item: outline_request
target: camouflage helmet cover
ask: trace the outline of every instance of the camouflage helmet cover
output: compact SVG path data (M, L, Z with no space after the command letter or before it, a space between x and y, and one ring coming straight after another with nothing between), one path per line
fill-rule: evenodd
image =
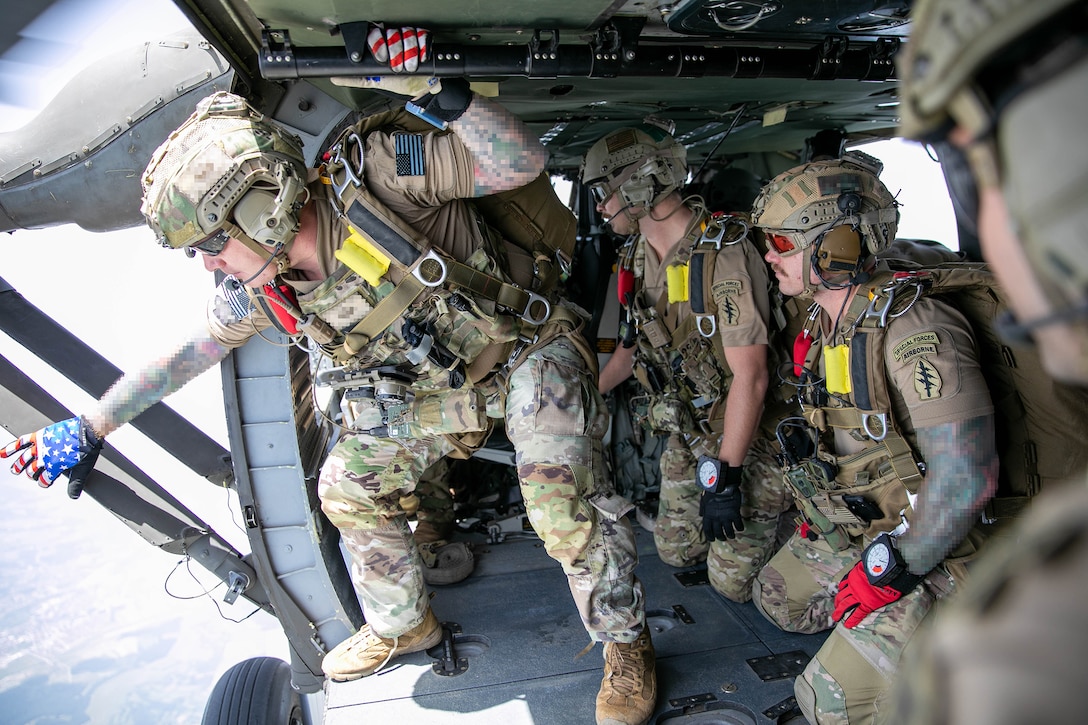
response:
M900 99L901 135L918 139L947 123L949 104L967 102L960 93L970 86L975 76L1007 45L1065 7L1073 5L1074 0L917 0L911 12L912 24L908 43L897 59L897 74L900 79Z
M686 149L666 130L652 123L645 123L637 127L622 128L612 132L597 141L586 154L582 171L583 184L602 184L608 194L619 193L626 205L651 207L666 196L683 185L687 177Z
M232 212L240 200L253 188L261 189L274 203L275 214L262 218L269 228L261 231L262 243L288 243L298 227L296 202L305 190L306 168L301 142L266 120L240 96L220 91L200 101L195 111L154 153L142 177L143 199L141 211L163 245L173 248L188 247L229 226L233 236L240 231L232 222Z
M886 248L895 238L898 221L898 210L894 198L878 177L883 164L873 157L858 151L849 151L842 158L811 162L781 173L764 186L753 205L752 220L754 226L768 230L806 233L807 246L813 242L817 234L839 223L850 223L857 226L871 255ZM854 218L849 217L840 205L840 196L846 193L858 194L861 203Z

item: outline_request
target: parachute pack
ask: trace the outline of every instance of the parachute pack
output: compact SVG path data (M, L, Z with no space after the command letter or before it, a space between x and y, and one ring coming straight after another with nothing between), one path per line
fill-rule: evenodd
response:
M485 223L508 241L530 254L533 260L532 279L515 279L520 284L524 284L534 293L545 296L554 291L571 269L576 241L576 219L572 212L557 196L546 172L542 172L535 180L520 187L471 200ZM368 116L352 127L360 137L377 130L387 131L394 129L411 133L451 133L436 130L434 126L401 108Z
M1067 480L1088 466L1088 453L1080 440L1088 420L1088 391L1067 386L1053 380L1045 371L1037 351L1030 345L1014 346L1000 338L993 323L1008 307L1005 300L986 264L957 261L934 261L930 256L925 266L897 256L905 250L900 245L881 255L892 270L891 278L874 278L869 284L871 291L868 317L887 318L905 309L921 295L944 300L967 318L974 332L981 367L995 408L996 447L1000 461L998 492L983 514L986 523L996 523L1018 515L1042 488ZM886 375L869 375L870 400L888 400ZM864 329L869 335L884 335L885 327L877 321ZM883 340L876 340L873 349L883 349ZM852 370L851 377L865 374Z

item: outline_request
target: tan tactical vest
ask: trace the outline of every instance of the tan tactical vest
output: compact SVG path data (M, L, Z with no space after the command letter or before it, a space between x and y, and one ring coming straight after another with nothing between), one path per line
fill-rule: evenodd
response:
M620 267L634 275L634 286L631 302L627 307L628 322L637 328L634 374L646 392L644 397L633 402L642 417L642 423L656 433L680 432L689 436L713 438L722 434L725 400L732 377L716 328L718 307L711 293L716 254L723 245L743 242L749 229L741 217L705 215L678 247L679 252L668 272L670 287L682 286L693 314L678 322L677 307L669 304L669 293L664 291L658 300L650 300L644 287L646 240L640 237L629 245L622 257Z
M485 441L491 425L485 414L484 395L505 392L505 377L536 348L563 334L571 337L596 372L596 359L576 332L583 322L574 312L555 303L557 282L573 248L573 216L563 206L569 225L556 212L557 200L545 175L532 184L488 201L488 209L520 246L524 245L534 259L520 285L512 277L500 235L476 212L484 243L463 260L452 257L399 218L364 187L360 165L364 133L387 123L389 119L372 117L345 133L332 147L323 173L350 233L335 254L341 263L331 276L300 300L301 311L324 324L310 325L310 330L325 329L326 335L311 335L340 367L325 380L370 387L403 385L412 390L415 402L407 408L386 405L388 436L443 433L455 438L463 454Z

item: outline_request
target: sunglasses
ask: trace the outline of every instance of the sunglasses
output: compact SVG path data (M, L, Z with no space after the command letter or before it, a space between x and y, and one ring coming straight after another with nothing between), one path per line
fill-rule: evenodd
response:
M230 238L228 234L225 230L218 230L199 242L190 245L190 248L195 249L209 256L216 256L221 253L226 244Z

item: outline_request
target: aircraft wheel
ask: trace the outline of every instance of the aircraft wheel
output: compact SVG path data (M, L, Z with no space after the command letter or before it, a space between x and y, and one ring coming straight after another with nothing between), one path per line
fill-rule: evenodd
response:
M292 688L290 666L284 661L271 657L257 657L240 662L229 669L219 679L209 697L202 720L202 725L303 725L302 709L298 694Z

